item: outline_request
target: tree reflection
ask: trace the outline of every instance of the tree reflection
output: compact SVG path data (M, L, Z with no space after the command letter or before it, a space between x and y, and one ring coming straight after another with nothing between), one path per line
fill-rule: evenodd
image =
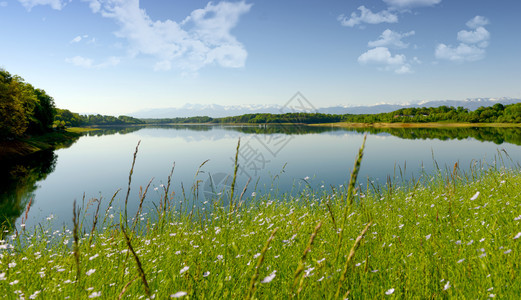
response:
M37 188L37 183L47 177L47 175L53 172L55 168L57 157L51 149L47 151L42 151L26 156L15 159L12 159L0 162L2 166L0 173L0 228L3 230L0 236L4 236L4 231L13 227L16 220L25 210L27 205L32 198L32 204L34 204L34 193Z

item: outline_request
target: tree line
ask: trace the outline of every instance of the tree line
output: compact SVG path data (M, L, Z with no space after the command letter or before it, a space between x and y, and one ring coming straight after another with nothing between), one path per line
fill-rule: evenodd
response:
M54 124L57 128L72 127L90 126L117 125L131 125L144 124L145 122L139 119L128 116L120 115L122 116L117 117L106 115L95 114L85 115L81 115L77 113L72 112L66 109L56 109L56 112Z
M20 76L12 75L4 69L0 68L0 140L10 139L22 136L28 134L42 134L52 130L55 113L55 108L54 99L41 89L34 88L31 84L27 83Z
M279 114L261 113L247 114L236 116L217 118L213 118L204 116L184 118L144 119L146 123L154 124L167 123L246 123L255 124L278 123L292 123L313 124L342 122L357 123L417 123L440 122L450 122L459 123L463 122L474 123L521 123L521 103L506 105L498 103L489 107L481 107L473 111L462 107L457 107L439 106L441 107L403 108L389 113L369 114L334 114L312 113L291 113Z

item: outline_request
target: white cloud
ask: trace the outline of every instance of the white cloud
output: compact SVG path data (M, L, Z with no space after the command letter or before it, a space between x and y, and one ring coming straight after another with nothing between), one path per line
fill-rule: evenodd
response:
M365 6L361 6L357 9L361 11L359 15L355 12L351 13L350 18L348 18L344 15L340 15L337 19L341 24L342 26L353 27L362 23L374 24L385 23L398 23L398 17L397 15L385 10L377 13L373 13L369 8L368 10Z
M115 35L128 41L130 47L129 54L134 57L141 54L153 56L159 60L154 66L154 70L168 70L175 66L179 68L195 71L209 64L215 64L225 67L243 67L247 56L247 52L243 45L230 32L238 23L240 16L248 12L252 5L244 2L220 2L216 4L209 2L204 8L195 10L180 23L171 20L161 21L153 21L144 10L139 7L139 0L122 1L106 0L87 0L93 13L99 13L104 17L115 20L120 27Z
M413 31L402 33L395 32L389 29L386 29L380 36L378 40L368 42L368 46L371 47L379 47L390 46L398 48L407 48L409 44L402 42L402 38L408 37L415 34L415 32Z
M396 8L400 8L405 9L417 7L433 6L440 3L442 1L440 0L383 0L385 3L391 7Z
M1 1L0 3L0 7L7 7L8 5L8 3L4 1Z
M490 22L483 16L477 16L467 22L466 25L472 29L472 31L462 30L457 33L457 38L460 43L459 45L455 47L450 45L442 44L444 43L438 44L435 50L435 58L458 62L475 61L484 59L486 53L485 48L489 46L490 33L483 27Z
M70 41L70 43L77 43L81 41L83 39L89 38L88 37L88 35L81 35L77 36Z
M406 64L402 65L398 68L393 71L397 74L406 74L413 73L413 72L409 64Z
M68 63L70 63L76 66L87 68L91 68L93 65L93 60L79 56L74 56L76 57L68 58L65 61Z
M90 69L91 68L99 69L117 65L120 63L120 58L116 57L110 57L105 61L101 63L97 64L94 64L94 60L89 58L87 58L80 56L76 56L74 57L65 59L66 62L76 66Z
M436 47L435 54L436 58L448 60L457 62L472 61L482 60L485 56L485 50L474 45L469 45L462 43L455 47L449 46L444 44L440 44Z
M66 1L58 0L17 0L29 11L34 7L40 5L48 5L52 8L56 10L60 10L66 5Z
M359 63L364 64L376 63L377 64L400 65L404 64L406 59L404 55L398 55L392 56L388 48L384 47L378 47L371 49L359 56L358 61Z
M358 62L362 65L372 64L382 66L378 69L388 71L393 71L397 74L401 74L412 73L411 65L408 63L405 55L401 54L392 55L388 48L384 47L376 47L362 54L358 58Z
M475 44L479 43L481 46L479 47L484 47L488 46L488 41L490 37L490 33L483 27L479 27L475 29L477 30L472 31L468 31L464 30L459 31L457 35L457 38L460 42L468 44Z
M465 24L470 28L475 29L479 27L485 26L489 24L489 20L486 18L482 16L476 16L472 19L470 20Z

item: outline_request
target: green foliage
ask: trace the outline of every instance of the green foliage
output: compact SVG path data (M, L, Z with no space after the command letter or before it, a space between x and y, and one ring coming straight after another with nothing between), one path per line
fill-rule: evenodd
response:
M97 114L95 115L81 115L77 113L74 113L66 109L57 109L56 115L54 119L54 125L58 127L74 127L87 126L120 125L131 125L144 124L144 121L131 117L122 115L118 117Z
M426 108L427 107L415 108L403 108L389 113L369 114L345 114L341 115L335 114L309 113L291 113L279 114L261 113L247 114L236 116L218 118L204 117L173 118L155 119L144 119L143 121L148 124L181 123L223 123L264 124L268 123L293 124L297 123L304 124L313 124L343 122L372 124L373 123L417 123L440 122L455 122L459 123L463 122L480 123L521 123L521 103L511 104L505 106L499 103L489 107L481 107L474 111L470 111L462 106L457 108L445 106Z
M150 119L141 119L147 124L162 124L193 123L208 123L213 121L214 119L210 117L204 116L196 116L194 117L185 117L170 118Z
M519 240L521 177L519 171L493 166L488 172L476 167L469 175L460 173L423 175L421 183L398 186L393 184L387 189L358 189L339 243L339 222L345 210L347 192L345 187L335 187L328 191L304 189L298 196L257 195L239 203L233 214L217 200L202 203L196 199L197 209L175 202L164 211L142 214L132 222L137 222L136 230L123 233L118 223L122 221L120 214L112 208L100 212L98 225L91 236L93 222L87 222L95 213L95 201L86 206L78 218L81 222L78 229L78 263L70 252L74 239L70 229L51 230L44 224L22 230L12 238L6 237L2 243L0 266L0 293L8 298L18 298L21 290L25 297L85 299L98 296L102 299L126 298L135 299L146 296L146 288L138 276L146 277L151 294L157 299L186 295L194 299L224 299L252 297L258 299L336 299L335 294L357 299L445 299L482 299L490 297L501 299L516 299L521 293L519 258L521 247ZM299 278L295 278L296 270L301 270Z
M40 134L51 131L55 112L54 100L44 90L36 89L31 85L27 83L19 76L13 76L4 69L0 69L0 140L12 139L23 136L25 134Z

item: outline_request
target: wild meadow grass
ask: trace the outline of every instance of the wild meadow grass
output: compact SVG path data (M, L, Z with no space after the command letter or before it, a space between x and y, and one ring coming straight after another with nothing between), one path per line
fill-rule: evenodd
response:
M168 186L164 187L165 194L155 211L141 211L125 220L126 211L118 212L110 207L105 211L99 211L99 203L91 202L87 209L79 210L74 203L74 228L53 231L45 226L24 229L4 238L0 244L0 294L9 299L82 299L99 297L103 299L163 299L172 298L219 299L243 298L248 299L368 299L399 298L516 299L521 293L520 265L521 217L521 175L518 169L509 169L496 165L486 168L475 168L468 173L459 172L457 166L449 173L424 174L420 180L381 188L376 187L365 190L355 183L363 152L363 146L356 161L351 180L345 185L315 191L305 187L297 196L286 195L276 196L268 194L245 197L237 190L228 205L220 205L221 201L200 203L197 210L175 205ZM143 202L148 186L138 199L125 200ZM94 215L92 223L85 222L87 214Z

